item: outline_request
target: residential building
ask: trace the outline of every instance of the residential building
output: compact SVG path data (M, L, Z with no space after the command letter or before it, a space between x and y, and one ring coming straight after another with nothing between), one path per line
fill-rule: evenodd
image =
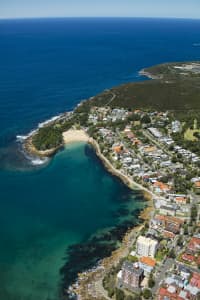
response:
M144 270L144 275L146 276L150 274L153 270L156 264L156 260L150 257L144 257L144 256L140 258L140 260L139 264L140 268Z
M147 256L154 257L158 246L158 241L157 241L153 239L142 236L139 236L137 240L136 247L136 251L139 256L144 256L149 257Z
M189 248L187 249L195 253L198 251L200 251L200 238L198 237L192 237L192 238L189 243L187 248Z
M144 270L140 268L138 263L136 263L134 264L128 261L125 261L122 266L122 270L118 273L118 282L119 286L123 286L128 289L130 290L134 290L140 287L140 284L144 277Z
M160 226L164 228L166 230L175 234L179 233L182 226L184 222L184 221L178 218L172 216L156 215L152 221L155 226Z

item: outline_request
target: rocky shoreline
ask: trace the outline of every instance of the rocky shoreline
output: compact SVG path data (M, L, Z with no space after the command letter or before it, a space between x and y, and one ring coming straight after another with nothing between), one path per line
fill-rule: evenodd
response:
M29 136L25 141L23 145L26 152L32 155L37 156L40 158L44 158L51 157L55 154L56 154L57 151L62 148L64 144L59 145L58 147L42 151L41 150L37 150L33 143L33 136Z
M139 75L147 77L147 78L155 80L159 80L163 78L163 76L159 75L153 75L153 74L149 72L144 69L142 69L139 73Z

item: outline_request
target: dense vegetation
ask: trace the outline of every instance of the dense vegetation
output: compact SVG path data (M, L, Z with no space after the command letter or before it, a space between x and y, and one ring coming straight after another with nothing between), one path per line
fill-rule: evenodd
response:
M200 109L200 91L199 87L200 81L200 74L194 74L190 72L185 76L178 70L174 69L174 65L181 65L181 63L164 64L152 67L144 70L146 73L160 77L156 80L148 80L141 82L131 83L125 84L102 93L93 98L90 102L98 106L106 105L114 94L116 95L115 99L109 104L113 107L140 108L157 109L163 111L167 110L182 111L184 112L189 109L193 110Z
M112 89L112 92L116 94L116 98L112 101L111 106L114 107L135 108L145 109L143 108L152 109L156 109L162 111L168 110L181 111L186 111L189 109L200 109L200 91L199 87L200 79L194 78L196 79L184 80L180 80L169 82L162 81L158 80L153 80L135 83L131 83L123 85L119 87ZM106 105L107 102L108 92L102 94L95 97L92 101L94 105L101 106Z
M158 75L160 79L152 80L148 80L141 82L125 84L110 90L107 90L100 94L83 103L75 109L73 117L70 121L64 121L56 127L55 124L40 129L37 135L34 137L33 142L35 146L38 150L43 150L59 146L62 142L62 132L70 128L74 124L78 124L81 126L87 126L88 114L92 106L104 106L108 105L113 108L117 107L121 107L129 109L147 109L164 111L169 110L173 111L175 115L179 115L184 123L184 117L187 118L189 111L191 118L191 125L194 120L193 113L198 117L200 114L200 74L187 74L190 76L182 76L180 72L173 68L174 64L164 64L144 70L146 72L154 75ZM187 148L189 148L194 152L199 154L199 143L194 143L190 141L185 141L182 134L174 136L175 140ZM147 123L150 121L145 118L143 123ZM198 133L196 133L197 138L198 140ZM188 124L188 119L185 123Z
M37 134L37 135L34 136L33 141L34 146L39 150L43 150L50 149L56 147L58 147L62 142L62 135L61 131L57 128L55 128L52 126L45 126L47 127L40 128Z

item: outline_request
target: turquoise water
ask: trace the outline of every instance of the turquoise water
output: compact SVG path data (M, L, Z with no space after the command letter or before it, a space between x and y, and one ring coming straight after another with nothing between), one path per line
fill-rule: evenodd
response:
M66 262L66 252L68 245L76 244L87 240L89 236L98 230L116 225L122 222L116 212L121 208L126 208L132 200L132 210L143 207L144 203L135 199L134 194L117 180L109 175L96 157L92 149L82 143L68 145L65 150L59 153L55 157L47 166L36 170L22 171L16 176L15 172L0 173L0 180L6 192L2 194L5 203L1 207L1 220L0 233L1 237L0 274L0 299L5 300L22 299L36 300L58 299L58 287L60 283L59 270ZM76 253L74 253L75 261L76 263ZM135 218L128 216L133 220ZM13 196L20 195L20 197Z

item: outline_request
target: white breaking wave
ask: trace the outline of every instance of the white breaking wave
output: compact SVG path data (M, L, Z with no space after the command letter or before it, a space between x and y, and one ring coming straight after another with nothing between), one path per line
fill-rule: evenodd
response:
M31 159L31 164L34 165L41 165L47 163L49 159L47 158L42 159L38 158L35 158Z
M35 129L30 132L26 135L17 135L16 137L17 143L18 141L21 145L21 151L27 160L34 166L46 164L49 160L49 158L47 157L41 158L36 156L32 156L29 154L27 152L24 147L24 141L28 139L30 137L34 135L38 130L38 128L39 128L41 128L50 123L55 121L60 118L61 118L62 115L58 115L53 117L52 118L38 124L38 127L37 129Z
M61 115L59 115L52 117L52 118L47 120L47 121L42 122L38 124L38 128L41 128L45 126L46 125L47 125L52 122L55 121L60 118Z
M36 130L32 130L29 134L25 135L17 135L16 137L17 141L22 142L31 136L38 131Z
M38 131L38 129L34 129L36 130L33 130L26 135L18 135L17 134L16 139L18 142L22 142L24 141L28 138L30 137ZM55 121L61 117L61 115L59 115L52 117L52 118L38 124L38 128L41 128L50 123Z
M22 142L27 139L27 136L23 135L17 135L16 137L17 141Z

